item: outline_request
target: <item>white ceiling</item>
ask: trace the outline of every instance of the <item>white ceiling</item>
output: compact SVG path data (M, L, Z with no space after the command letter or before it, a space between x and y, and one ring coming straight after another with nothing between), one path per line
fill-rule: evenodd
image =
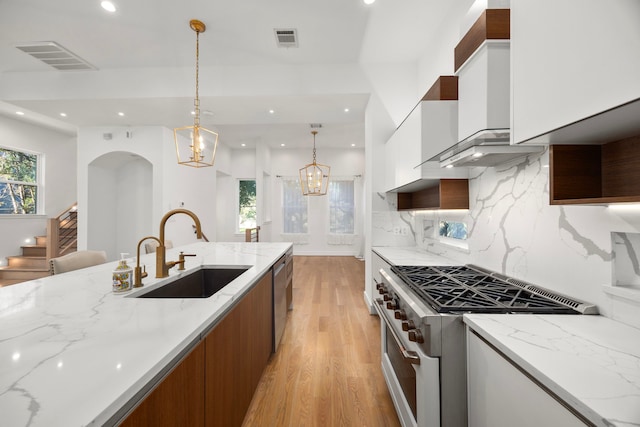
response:
M190 124L193 100L195 72L195 34L188 25L190 19L199 19L207 25L207 31L200 36L200 51L202 124L220 131L221 142L233 147L264 142L276 147L283 139L306 147L309 143L309 123L323 123L320 135L328 146L346 147L354 143L364 146L364 113L369 97L369 85L358 71L365 64L391 62L415 62L454 2L447 0L379 0L369 7L360 0L113 0L118 9L113 15L100 8L100 0L0 0L0 114L31 121L71 133L78 127L159 125L173 127ZM96 67L96 71L58 71L16 49L17 43L55 41ZM274 28L294 28L298 31L299 48L281 48L276 45ZM273 75L282 74L281 87L274 84ZM17 108L26 111L24 116L15 116ZM123 90L113 89L114 82L120 82ZM243 85L243 70L255 71L248 74ZM117 111L126 111L125 117L117 117Z

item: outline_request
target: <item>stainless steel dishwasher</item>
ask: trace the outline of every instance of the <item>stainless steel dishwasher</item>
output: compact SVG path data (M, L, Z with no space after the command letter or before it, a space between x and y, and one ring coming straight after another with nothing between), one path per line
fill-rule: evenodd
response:
M273 351L275 353L284 332L287 314L287 276L285 267L287 256L285 253L273 266L273 328L274 332Z

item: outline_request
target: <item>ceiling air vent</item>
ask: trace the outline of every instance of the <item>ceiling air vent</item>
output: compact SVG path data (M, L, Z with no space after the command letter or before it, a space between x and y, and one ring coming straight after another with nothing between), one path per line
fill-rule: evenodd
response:
M295 29L274 29L275 34L278 47L298 47L297 30Z
M16 48L58 70L64 71L87 70L96 70L96 67L90 64L86 61L55 42L36 42L17 45Z

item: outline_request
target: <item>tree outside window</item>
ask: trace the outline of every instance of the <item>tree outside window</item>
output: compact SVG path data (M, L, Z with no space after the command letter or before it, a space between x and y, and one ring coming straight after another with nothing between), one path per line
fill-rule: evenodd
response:
M38 174L38 155L34 154L17 151L4 148L0 148L0 214L37 214Z
M256 180L238 180L239 188L239 196L238 219L238 228L241 233L243 230L256 227L256 217L257 213L256 202Z

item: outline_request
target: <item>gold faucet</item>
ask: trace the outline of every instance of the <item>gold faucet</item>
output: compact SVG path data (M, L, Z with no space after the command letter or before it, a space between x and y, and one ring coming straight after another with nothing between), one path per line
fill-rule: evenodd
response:
M146 236L141 239L138 243L137 248L137 258L136 256L137 261L136 266L134 272L134 282L133 287L135 288L143 286L142 279L148 276L148 274L146 271L146 267L140 268L140 249L142 242L148 239L152 239L157 241L160 246L160 240L153 236Z
M174 261L166 262L165 255L166 255L165 238L165 225L168 219L175 214L182 213L190 216L194 221L196 229L196 235L198 239L202 238L201 226L199 218L191 211L184 209L174 209L165 214L160 223L159 245L156 251L156 278L163 278L169 276L169 269L177 264L181 264L181 269L184 269L184 258L181 256L179 261Z

